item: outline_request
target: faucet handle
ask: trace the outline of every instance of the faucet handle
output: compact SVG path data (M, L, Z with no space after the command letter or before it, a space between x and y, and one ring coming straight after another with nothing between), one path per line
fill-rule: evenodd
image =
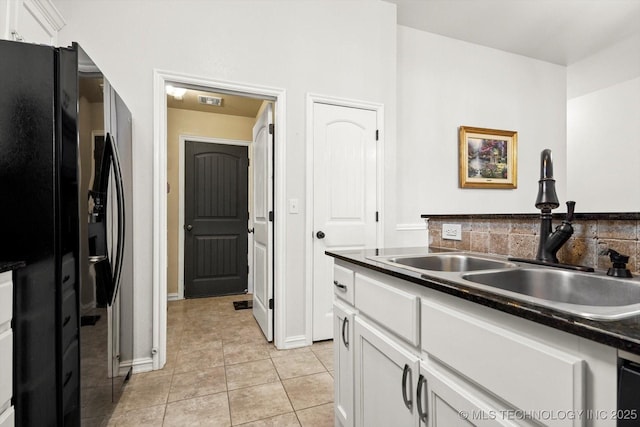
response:
M630 256L621 254L613 249L609 249L605 252L608 254L613 265L612 267L607 270L607 275L615 277L624 277L628 278L632 277L630 270L626 268L626 265L629 261Z
M576 201L567 201L566 203L567 209L567 213L565 221L569 223L573 222L574 213Z
M620 263L620 264L624 264L628 263L630 257L626 255L621 254L618 252L612 249L608 249L606 253L608 255L609 255L611 261L615 264Z

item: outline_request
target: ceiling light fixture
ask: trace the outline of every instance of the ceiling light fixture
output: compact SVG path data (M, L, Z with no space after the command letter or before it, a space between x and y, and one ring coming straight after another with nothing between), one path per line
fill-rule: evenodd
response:
M182 100L185 93L186 93L187 89L175 87L171 85L167 85L166 88L166 93L171 96L178 100Z

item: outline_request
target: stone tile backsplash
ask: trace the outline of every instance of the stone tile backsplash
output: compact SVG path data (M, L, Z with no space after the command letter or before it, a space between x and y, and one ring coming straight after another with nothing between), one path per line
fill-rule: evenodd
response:
M430 246L434 246L492 254L526 258L535 258L538 245L539 219L473 219L459 220L430 218L428 222ZM586 220L575 222L573 235L557 254L560 262L589 266L605 270L611 266L608 255L601 255L609 248L631 257L627 268L640 275L640 220ZM442 239L442 223L454 223L462 225L462 241ZM560 222L554 220L553 230Z

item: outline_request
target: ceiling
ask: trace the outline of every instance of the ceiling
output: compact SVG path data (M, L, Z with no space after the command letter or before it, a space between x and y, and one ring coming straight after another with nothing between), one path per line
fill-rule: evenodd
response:
M401 25L561 65L570 65L618 42L631 37L640 37L640 0L384 0L397 5L397 24ZM181 101L167 95L167 107L174 108L255 118L263 100L228 94L218 94L189 89ZM198 95L220 96L224 99L221 107L200 104L197 99ZM640 51L629 54L640 55Z
M257 115L263 100L241 96L200 91L191 89L187 89L187 91L184 95L182 100L175 99L173 96L167 95L167 108L173 108L221 114L255 118ZM198 103L198 97L200 95L219 97L223 98L222 106L214 106Z
M409 27L562 65L570 65L617 42L640 34L640 0L385 0L397 4L397 24Z

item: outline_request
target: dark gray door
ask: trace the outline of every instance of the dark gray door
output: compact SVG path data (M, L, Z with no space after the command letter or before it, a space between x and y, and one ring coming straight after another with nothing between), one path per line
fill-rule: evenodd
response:
M247 258L248 218L248 148L243 146L202 143L187 141L185 160L185 294L187 298L246 293L248 266Z

